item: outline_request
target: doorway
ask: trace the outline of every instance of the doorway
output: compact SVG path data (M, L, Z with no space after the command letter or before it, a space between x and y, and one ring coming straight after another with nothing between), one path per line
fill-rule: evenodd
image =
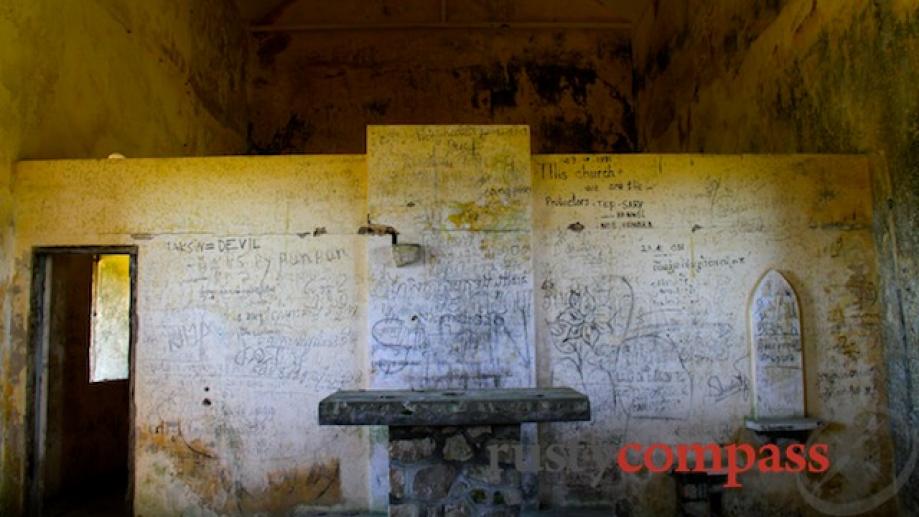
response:
M89 247L85 248L39 248L33 253L31 377L30 404L29 506L31 515L70 517L89 515L118 516L131 514L133 486L133 355L136 330L135 304L136 294L136 247Z

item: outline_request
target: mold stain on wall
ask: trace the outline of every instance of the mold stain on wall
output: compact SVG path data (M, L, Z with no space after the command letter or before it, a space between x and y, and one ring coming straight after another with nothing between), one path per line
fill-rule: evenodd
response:
M647 151L876 153L874 234L880 258L878 293L885 354L891 414L902 426L915 427L919 419L919 255L919 96L915 87L919 79L919 5L915 0L838 2L822 0L679 2L662 0L638 22L633 39L641 147ZM894 430L898 461L903 462L914 445L906 434ZM906 512L919 512L919 489L901 491L901 504ZM919 473L915 473L908 486L919 487Z
M534 152L636 152L637 138L632 96L631 53L627 32L612 30L513 30L432 31L428 30L346 32L347 37L330 38L326 33L256 33L250 61L249 94L252 118L248 132L249 150L256 153L364 152L364 126L371 124L526 124L532 127Z
M173 154L217 154L243 151L245 110L238 109L245 104L243 75L245 34L232 4L219 0L202 0L195 10L183 2L173 1L154 9L142 4L112 0L71 3L13 0L0 9L0 119L0 255L0 365L3 400L0 445L0 511L19 513L22 492L26 369L25 348L12 343L25 343L27 331L16 318L10 318L11 298L19 295L9 286L12 260L12 198L10 193L13 161L26 158L103 157L115 151L130 155L159 156ZM107 41L103 50L98 41Z

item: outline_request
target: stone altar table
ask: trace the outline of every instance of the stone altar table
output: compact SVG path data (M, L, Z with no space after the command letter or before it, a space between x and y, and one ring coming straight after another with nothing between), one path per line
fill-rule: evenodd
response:
M520 440L520 424L526 422L581 421L590 419L590 403L586 396L569 388L519 388L483 390L374 390L340 391L319 402L319 425L389 425L390 493L389 516L444 516L519 515L523 504L522 477L514 461L523 461Z

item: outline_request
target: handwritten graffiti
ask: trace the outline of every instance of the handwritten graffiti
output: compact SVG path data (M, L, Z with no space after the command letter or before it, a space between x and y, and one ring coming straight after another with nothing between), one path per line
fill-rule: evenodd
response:
M558 289L552 280L542 283L553 287L555 300L563 302L555 317L546 323L560 364L570 366L586 391L595 391L598 386L609 392L613 408L636 418L655 419L685 419L693 388L692 379L660 313L642 312L636 309L634 290L628 280L623 276L607 275L589 282L577 282L565 289Z

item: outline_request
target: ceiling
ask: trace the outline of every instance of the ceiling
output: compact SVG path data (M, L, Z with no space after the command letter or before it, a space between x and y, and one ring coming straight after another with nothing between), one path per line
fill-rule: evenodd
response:
M338 0L331 2L324 0L236 0L245 21L251 26L271 27L365 25L403 23L468 23L472 22L505 23L610 23L633 24L653 0Z

